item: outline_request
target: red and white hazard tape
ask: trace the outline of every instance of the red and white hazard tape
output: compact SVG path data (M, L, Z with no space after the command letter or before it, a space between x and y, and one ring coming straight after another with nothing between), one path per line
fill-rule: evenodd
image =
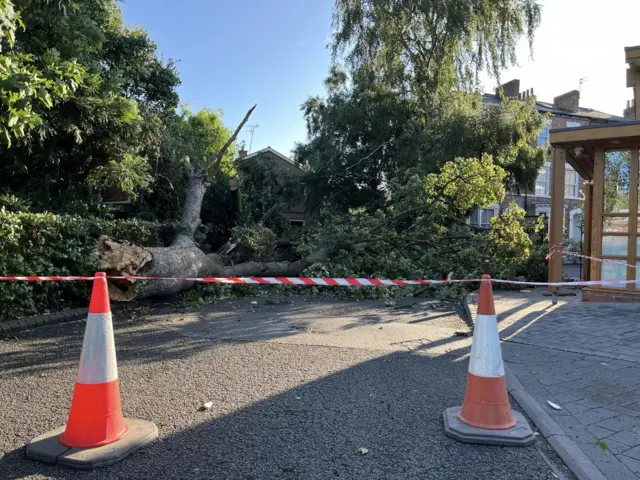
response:
M623 266L630 267L635 269L638 268L636 265L629 264L622 260L605 259L584 255L578 253L561 250L562 251L551 252L548 257L549 258L555 254L558 253L569 256L573 256L579 258L581 258L603 263L610 263L615 264L618 266Z
M118 280L142 281L147 280L154 281L161 280L186 281L210 283L237 284L297 285L306 286L409 286L439 284L466 283L481 281L476 279L454 280L392 280L368 278L292 277L168 277L146 276L125 276L107 276L106 279ZM96 278L92 276L1 276L0 281L90 281Z
M111 280L150 281L186 281L207 283L236 284L285 285L310 286L336 286L340 287L375 286L381 287L394 286L419 286L464 283L477 283L482 279L418 280L394 280L367 278L295 277L162 277L140 276L107 276L106 278ZM613 280L599 281L551 282L534 282L498 279L490 279L494 283L530 286L606 286L625 285L631 283L640 283L634 280L620 281ZM97 278L92 276L1 276L0 281L91 281Z
M88 281L93 280L97 277L77 276L1 276L0 281Z

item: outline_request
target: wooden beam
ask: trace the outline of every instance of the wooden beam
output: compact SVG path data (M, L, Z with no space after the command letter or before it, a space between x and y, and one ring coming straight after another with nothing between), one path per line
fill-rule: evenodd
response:
M625 48L625 57L626 63L629 63L629 60L636 59L640 58L640 46L635 47Z
M566 152L564 148L560 147L554 148L551 170L551 198L550 221L550 248L555 252L561 251L563 246L564 206L565 174ZM563 255L560 253L555 253L551 258L549 264L549 277L550 282L560 282L562 279L562 261ZM560 290L556 287L550 287L550 291L555 291Z
M604 174L605 152L603 147L596 147L594 154L594 172L593 189L591 205L591 251L590 255L597 258L601 257L602 229L602 219L604 192ZM591 262L591 269L590 280L601 280L601 262L594 262Z
M586 141L608 140L621 139L636 137L640 138L640 124L632 124L609 125L603 126L594 126L591 128L575 128L559 131L550 131L550 144L554 146L562 144L575 143L579 144ZM636 101L636 110L638 110L639 103Z
M586 180L590 180L591 178L587 173L582 162L576 157L572 153L573 149L566 149L567 157L567 162L577 171L581 178Z

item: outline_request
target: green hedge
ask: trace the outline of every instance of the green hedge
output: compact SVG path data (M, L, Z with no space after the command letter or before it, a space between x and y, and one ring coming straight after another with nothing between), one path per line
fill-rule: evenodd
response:
M175 229L174 225L165 225L135 220L114 220L66 215L23 213L12 213L0 208L0 276L11 275L90 275L95 273L97 240L102 234L148 246L162 246L169 242ZM12 282L0 282L0 321L43 312L61 310L67 306L89 304L89 282Z

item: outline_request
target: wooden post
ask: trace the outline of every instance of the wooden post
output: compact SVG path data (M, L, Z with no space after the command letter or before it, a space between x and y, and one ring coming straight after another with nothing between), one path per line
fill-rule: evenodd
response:
M591 182L589 182L584 190L585 192L585 204L583 222L583 233L584 237L583 246L583 255L592 256L591 248L592 218L593 186ZM586 281L590 280L590 267L591 261L586 257L583 261L583 276L582 280Z
M602 231L602 220L604 193L604 176L605 152L603 147L596 147L594 151L594 175L592 192L591 211L591 251L590 255L597 258L601 257ZM601 280L601 262L591 262L591 271L590 280L594 281Z
M549 264L549 274L551 282L560 282L562 279L562 261L563 255L559 253L562 249L563 243L564 203L565 177L565 161L566 153L564 148L555 146L553 156L551 178L552 183L551 194L550 229L550 247L555 254L551 257ZM550 287L550 291L557 293L559 289L558 287Z
M631 149L631 173L629 199L629 218L628 227L629 225L628 239L627 280L636 280L636 269L632 267L636 265L636 258L637 254L636 249L637 216L638 198L638 174L639 170L638 161L638 150L636 146ZM626 286L628 290L636 290L636 283L630 283Z

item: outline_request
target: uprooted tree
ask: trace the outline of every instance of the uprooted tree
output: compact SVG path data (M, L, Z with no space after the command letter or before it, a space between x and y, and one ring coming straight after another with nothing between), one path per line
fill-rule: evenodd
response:
M507 101L486 110L478 92L477 72L485 70L494 75L515 61L515 44L525 34L531 41L540 16L536 0L480 0L476 1L412 0L389 1L335 0L334 58L324 98L310 98L303 106L309 139L295 148L295 160L307 173L304 180L315 222L299 233L283 227L281 207L296 188L270 188L274 176L256 174L257 166L234 161L234 143L253 108L233 132L226 129L216 111L177 112L179 79L173 62L159 60L155 46L143 29L126 27L116 0L61 0L54 2L22 1L15 12L11 0L0 0L0 55L3 106L0 113L0 209L36 212L52 211L71 216L71 225L81 219L119 222L124 218L144 219L167 228L180 224L173 240L146 244L147 235L137 245L104 236L98 245L99 266L112 274L163 276L285 276L301 274L439 278L473 276L480 252L499 252L510 269L527 257L529 244L521 229L522 212L511 210L497 221L491 234L470 227L464 220L473 208L501 201L506 189L530 188L545 154L532 145L543 122L530 101ZM188 282L121 282L111 284L113 299L171 294L191 286ZM69 273L92 268L79 260L62 243L54 247L64 262L34 262L33 268L67 269ZM132 208L117 210L99 205L95 194L106 186L130 193ZM234 210L226 181L241 170L243 212ZM5 258L21 258L9 251L0 258L0 272L19 268ZM210 252L226 241L239 247ZM11 227L4 239L16 240ZM20 251L29 252L29 239Z
M167 277L184 276L192 277L215 276L290 276L297 275L308 266L327 259L329 249L323 249L307 258L289 262L247 262L236 265L229 265L229 259L216 253L205 254L195 243L193 237L201 222L202 203L214 175L220 171L230 147L256 107L254 106L247 113L232 135L227 138L219 149L216 144L224 137L224 127L215 112L203 111L196 115L185 117L183 128L194 157L184 157L184 167L187 184L179 230L170 246L165 248L147 248L102 237L99 247L99 267L114 275L139 275ZM115 300L126 300L139 297L173 294L190 287L193 282L165 280L155 282L138 289L130 281L117 281L112 285L111 294Z
M303 106L309 133L308 142L296 147L296 161L308 171L309 203L318 212L315 225L295 242L279 239L291 247L288 258L271 257L257 261L236 262L234 258L216 253L205 253L193 239L201 221L202 202L211 182L230 158L229 150L253 109L220 146L222 126L217 117L205 113L185 117L179 125L186 155L183 164L187 183L178 233L168 248L148 248L103 237L99 247L99 266L111 274L162 276L295 276L306 270L316 274L442 277L473 275L478 263L478 252L488 252L509 237L516 246L505 261L513 264L526 258L530 244L521 227L522 213L510 208L490 237L469 227L464 218L472 209L503 201L506 188L530 188L544 154L532 145L543 121L528 102L506 102L488 111L482 106L480 96L471 92L477 88L477 73L484 68L494 75L515 61L515 43L525 33L531 41L539 20L539 7L534 0L507 2L483 0L473 7L466 2L404 0L400 2L371 2L367 0L336 0L334 54L344 60L344 70L336 60L327 80L327 98L310 98ZM111 293L115 299L171 294L190 287L191 283L169 280L140 285L127 281L115 282ZM266 235L265 251L277 249L275 235Z

